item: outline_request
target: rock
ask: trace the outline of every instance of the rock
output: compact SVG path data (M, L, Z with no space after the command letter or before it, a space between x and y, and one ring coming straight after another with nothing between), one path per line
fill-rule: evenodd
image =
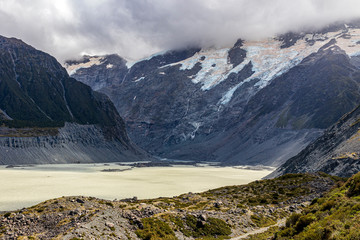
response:
M215 202L214 206L217 208L219 208L223 205L222 201L217 201L219 202Z
M196 226L199 228L203 228L205 226L206 222L204 221L198 220Z
M78 198L77 197L76 202L84 204L82 203L86 203L84 201Z
M110 222L106 222L105 225L110 228L114 228L115 227L114 223Z
M203 214L201 214L201 216L200 214L198 218L203 221L207 221L207 216Z
M290 212L294 212L296 208L297 207L291 206L289 206L289 210Z

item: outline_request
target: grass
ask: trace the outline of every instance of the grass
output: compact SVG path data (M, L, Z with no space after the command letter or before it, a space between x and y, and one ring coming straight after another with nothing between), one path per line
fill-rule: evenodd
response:
M254 215L250 215L252 216L250 217L253 223L257 225L255 226L262 227L266 227L272 225L276 223L276 221L268 217L265 217L260 214L252 214Z
M135 232L138 237L144 240L176 240L175 234L168 224L164 222L159 219L153 218L145 218L141 220L141 221L143 225L143 229L139 229Z
M32 127L34 128L5 128L1 129L0 133L0 137L28 137L47 136L56 136L58 133L58 128L56 127L46 127L42 128L36 127Z
M175 239L175 231L181 232L187 237L191 237L197 239L227 239L231 233L231 229L229 225L222 220L217 218L209 218L204 221L199 220L198 218L192 215L188 214L183 218L179 216L175 216L171 214L165 214L159 218L155 217L147 218L142 219L143 229L135 230L138 237L145 240L162 239Z

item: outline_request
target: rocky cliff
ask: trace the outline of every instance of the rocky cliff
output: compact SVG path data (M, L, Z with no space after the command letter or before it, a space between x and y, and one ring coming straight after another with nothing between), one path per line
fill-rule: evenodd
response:
M85 162L139 160L148 156L130 141L127 135L124 122L119 115L111 101L103 94L92 91L90 87L69 77L66 71L54 58L47 54L37 50L17 39L0 37L0 124L0 164Z

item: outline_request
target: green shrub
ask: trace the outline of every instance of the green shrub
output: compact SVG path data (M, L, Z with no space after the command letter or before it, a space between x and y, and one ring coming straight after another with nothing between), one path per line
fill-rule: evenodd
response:
M359 173L355 175L348 180L345 186L349 188L346 194L349 197L357 196L360 195L360 175Z
M304 215L306 216L301 216L296 223L294 227L297 232L300 232L304 230L304 228L311 224L311 223L315 220L313 216L309 215Z
M336 204L337 203L333 200L329 200L327 201L321 205L321 206L320 210L322 211L326 211L332 209Z
M295 225L299 218L300 218L301 214L299 213L293 213L286 221L286 227L289 227Z
M173 240L177 239L174 232L169 226L168 224L158 219L154 218L145 218L141 220L143 225L143 229L139 229L135 232L139 238L143 239L144 240Z
M204 227L204 234L207 236L226 236L231 234L231 229L228 224L226 224L223 220L215 218L209 218L207 222Z
M231 229L229 225L222 220L221 219L213 218L208 218L206 222L198 220L195 216L191 215L187 215L185 219L185 222L187 226L191 229L190 231L186 231L186 230L183 232L185 236L191 236L196 238L201 237L202 239L211 237L218 237L222 236L223 237L227 236L231 234Z

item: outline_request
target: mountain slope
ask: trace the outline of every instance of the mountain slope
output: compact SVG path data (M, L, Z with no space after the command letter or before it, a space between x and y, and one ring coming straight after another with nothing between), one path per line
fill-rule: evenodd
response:
M100 85L92 79L95 74L101 77L97 81L105 84L100 90L108 95L126 121L131 138L140 146L152 153L167 158L221 161L227 164L267 164L278 165L295 155L344 114L352 109L359 103L360 94L357 90L360 82L356 75L358 71L360 46L359 25L341 25L312 33L289 34L261 41L238 41L231 48L215 49L192 49L173 51L156 55L141 61L132 63L121 61L121 70L117 74L123 78L114 78L103 73L109 64L107 56L98 57L95 65L90 63L85 66L75 61L67 63L67 69L72 70L72 76L96 88Z
M264 237L254 236L250 239L262 240L271 238L276 240L299 239L332 239L336 240L341 239L360 239L359 224L360 217L359 198L360 174L358 173L353 176L341 186L333 189L323 197L312 201L311 205L304 209L303 213L294 213L288 218L284 227L277 231L275 235L272 233Z
M92 91L90 87L69 77L66 71L54 58L47 54L39 51L17 39L0 37L0 121L0 164L37 163L47 163L111 161L142 158L146 156L143 152L130 142L125 129L125 125L112 103L105 95Z
M324 134L297 155L287 161L268 177L273 177L288 173L307 172L313 172L320 171L335 175L348 177L360 171L360 135L359 131L360 125L360 105L351 112L345 115L334 125L325 131Z

